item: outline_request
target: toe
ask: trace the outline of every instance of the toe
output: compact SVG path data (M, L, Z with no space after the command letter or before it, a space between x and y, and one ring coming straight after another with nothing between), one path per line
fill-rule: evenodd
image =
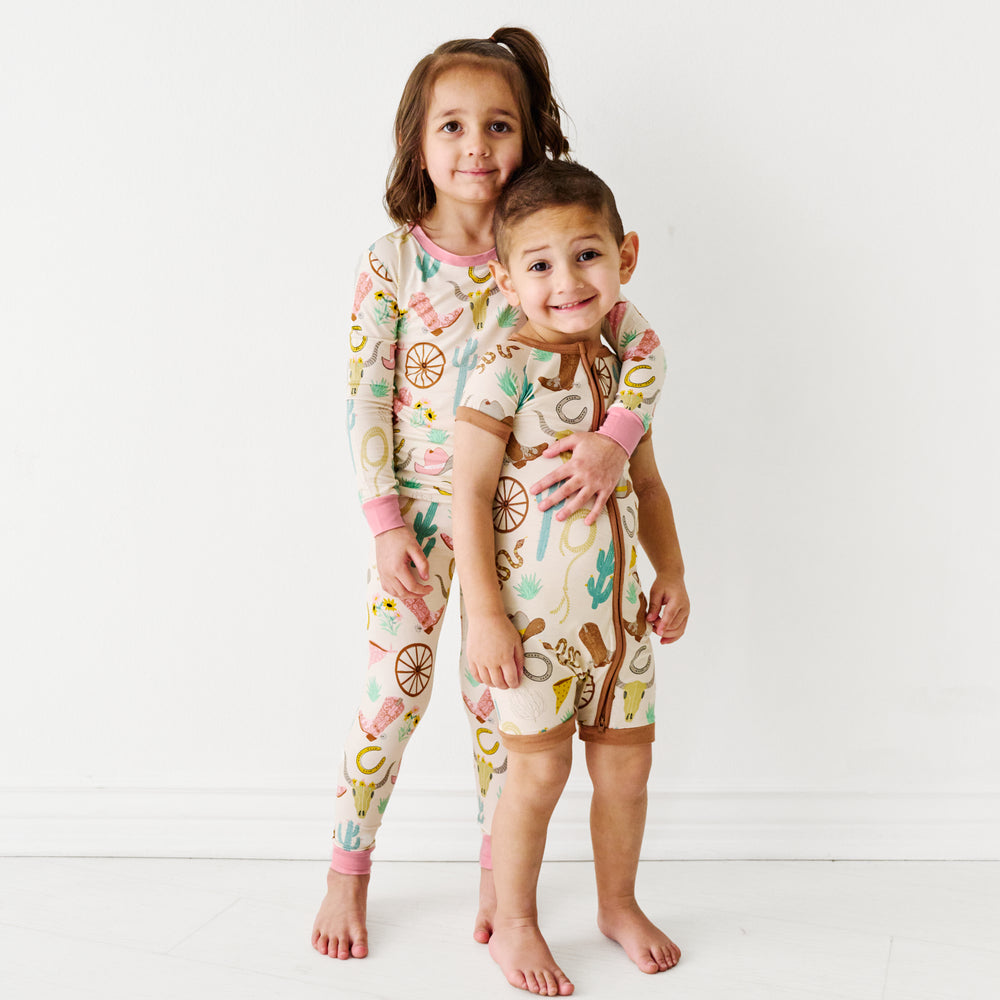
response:
M363 937L355 941L351 948L351 955L355 958L363 958L367 956L368 952L367 939Z
M520 970L516 970L507 975L509 984L518 989L528 991L529 989L528 983L525 975Z

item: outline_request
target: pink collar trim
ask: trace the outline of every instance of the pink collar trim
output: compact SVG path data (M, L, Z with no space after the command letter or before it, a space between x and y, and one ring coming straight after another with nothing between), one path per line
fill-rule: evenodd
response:
M478 255L464 256L453 254L435 244L424 232L419 225L415 224L411 229L411 233L421 247L436 259L446 263L462 267L472 267L487 264L496 258L495 247Z

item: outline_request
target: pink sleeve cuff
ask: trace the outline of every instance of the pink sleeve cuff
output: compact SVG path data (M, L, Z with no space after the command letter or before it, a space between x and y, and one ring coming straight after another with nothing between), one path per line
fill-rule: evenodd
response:
M394 528L405 526L400 511L398 494L392 493L371 499L362 504L362 510L374 537Z
M642 419L637 415L622 406L613 406L607 413L603 423L596 433L605 435L621 446L630 457L645 431Z
M361 851L346 851L334 843L330 868L339 873L349 875L362 875L369 874L371 870L371 857L374 847Z

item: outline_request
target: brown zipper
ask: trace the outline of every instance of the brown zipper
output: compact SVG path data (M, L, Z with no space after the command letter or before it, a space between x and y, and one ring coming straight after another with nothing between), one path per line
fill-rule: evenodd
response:
M606 503L611 525L615 551L612 598L613 619L615 632L615 650L601 692L597 717L597 728L600 733L606 732L618 676L622 667L625 653L625 639L621 611L621 596L624 559L624 543L619 506L614 490ZM592 420L591 431L596 431L606 415L606 405L595 378L584 345L580 343L580 353L596 407L595 416Z

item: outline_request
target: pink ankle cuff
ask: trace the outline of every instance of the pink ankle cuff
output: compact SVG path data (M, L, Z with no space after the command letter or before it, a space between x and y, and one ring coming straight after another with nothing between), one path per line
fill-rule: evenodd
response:
M484 834L482 838L479 863L481 868L488 870L492 870L491 839L490 835Z
M350 875L360 875L369 874L371 870L371 856L374 849L373 847L363 851L346 851L334 843L330 868L338 873Z

